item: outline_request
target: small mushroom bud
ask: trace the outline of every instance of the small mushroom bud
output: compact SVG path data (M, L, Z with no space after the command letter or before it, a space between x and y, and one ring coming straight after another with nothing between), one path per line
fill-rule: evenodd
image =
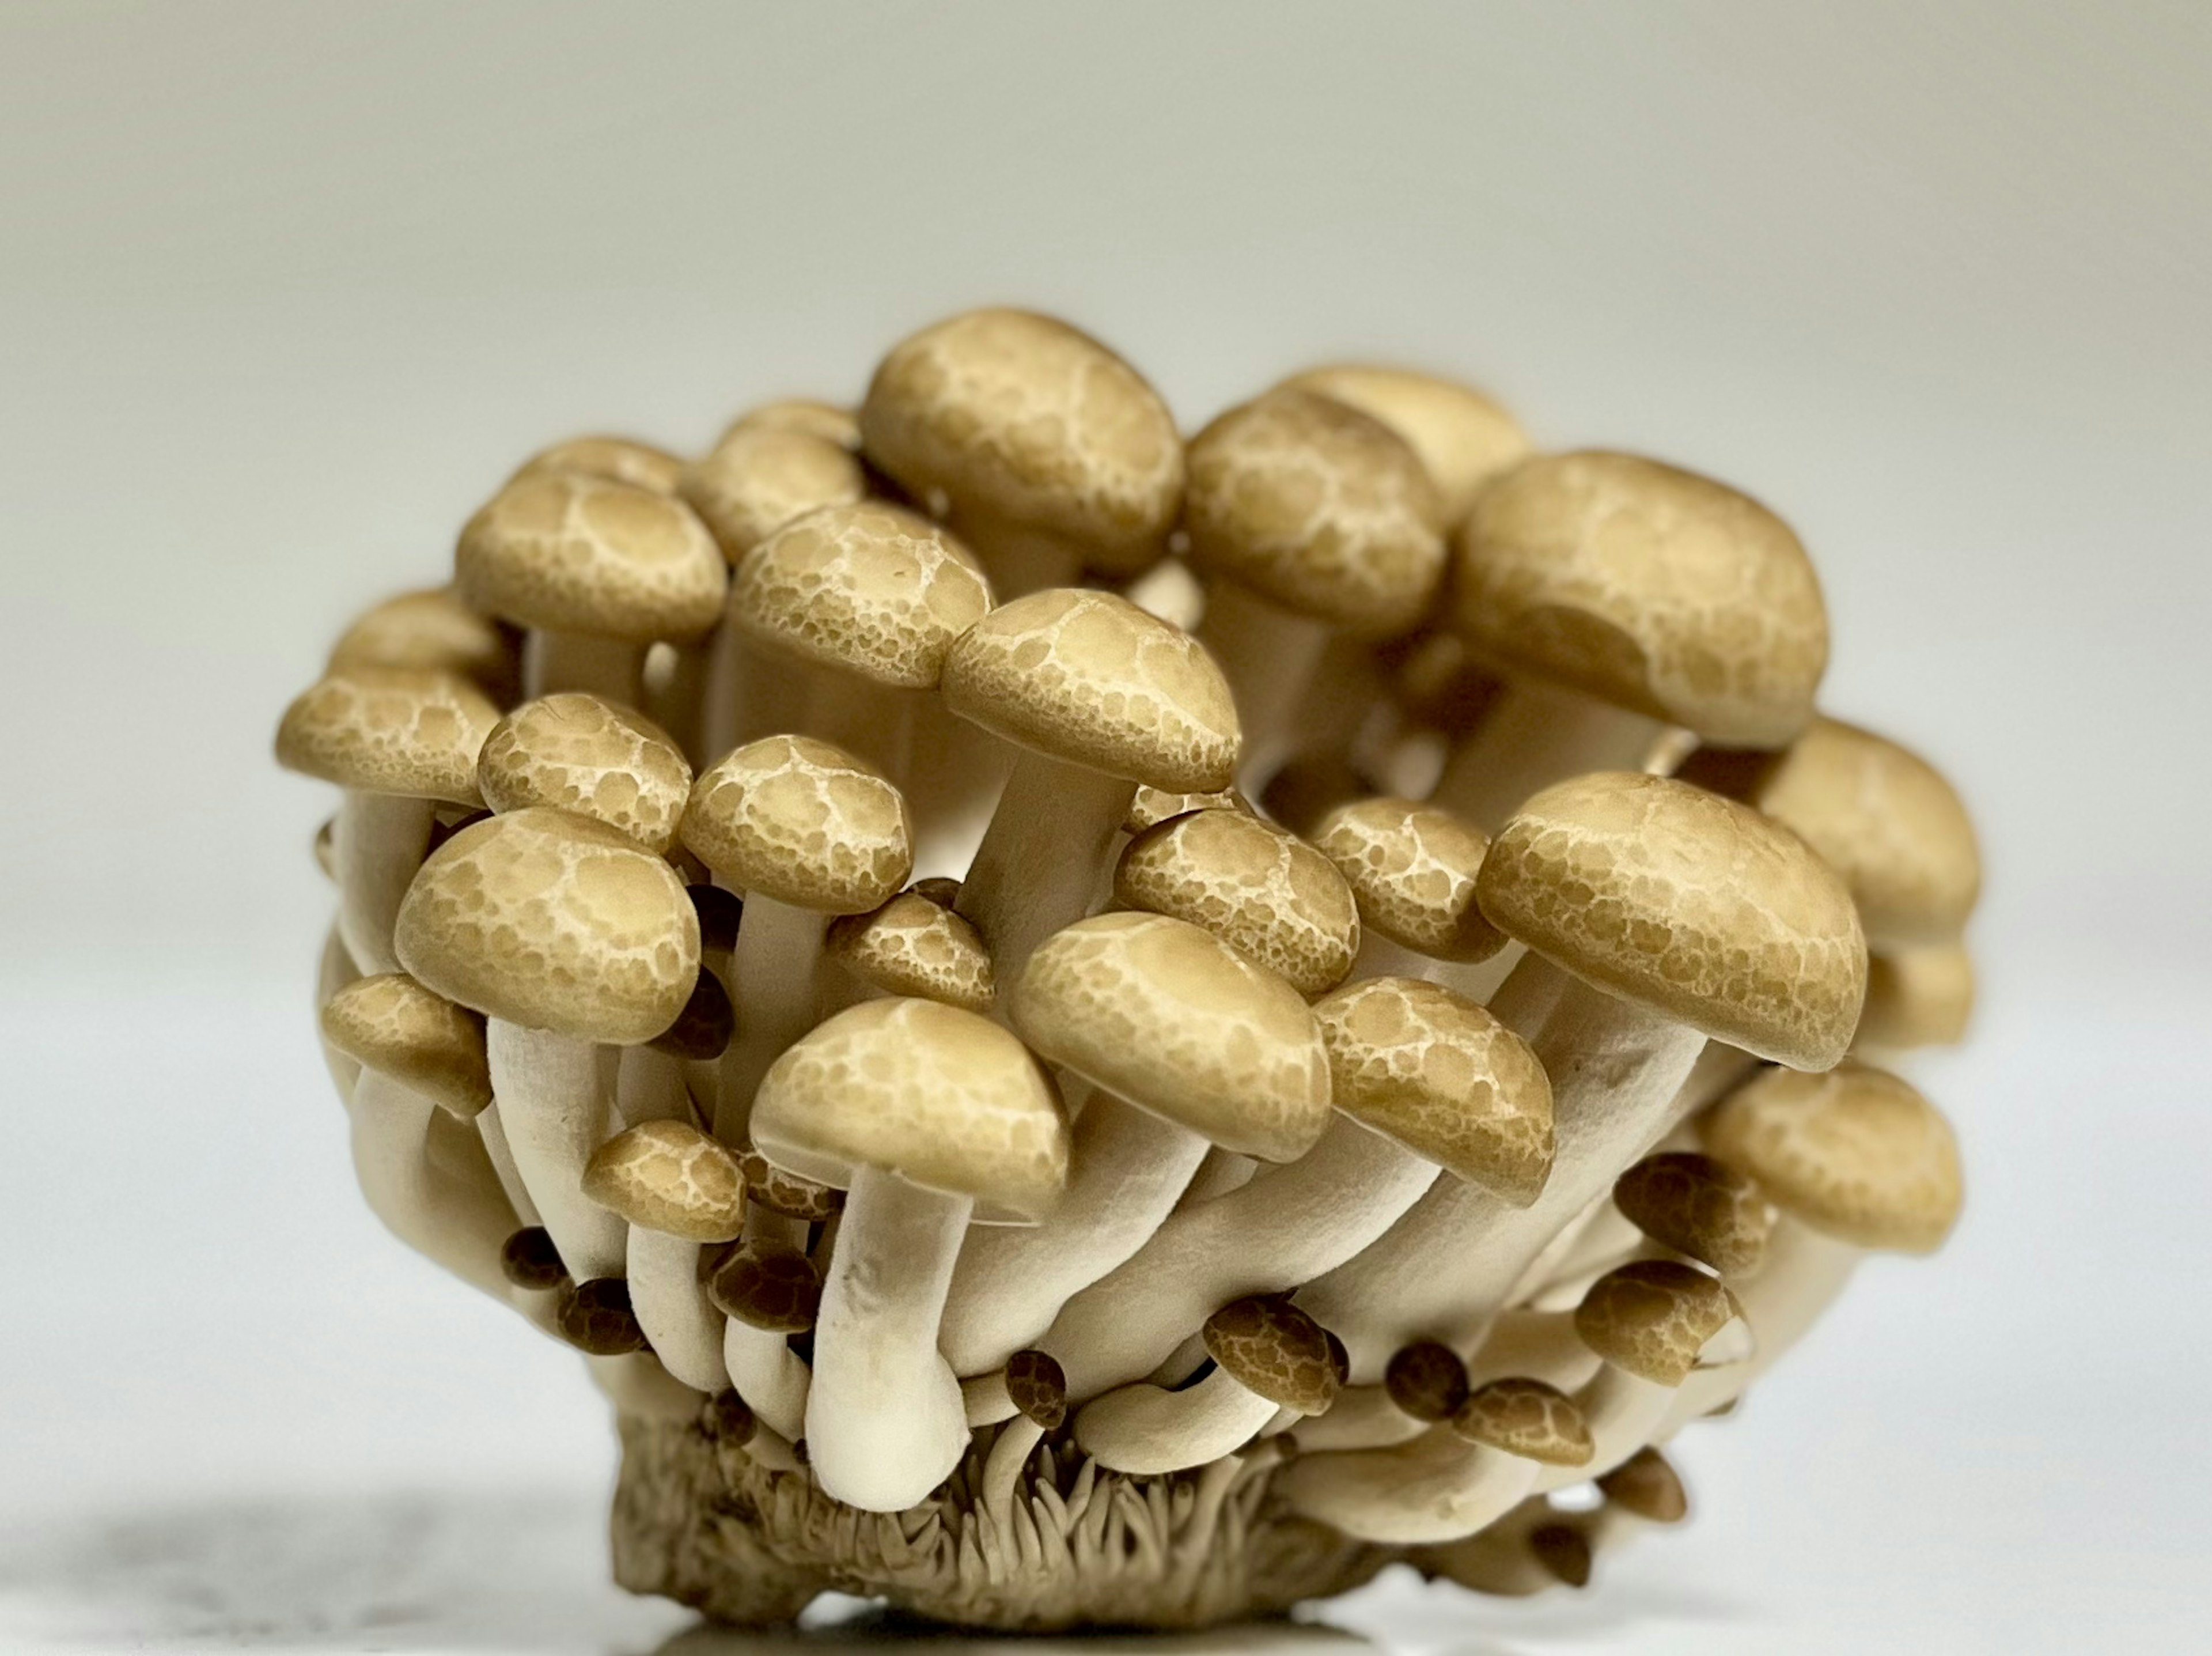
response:
M1032 1349L1014 1352L1006 1363L1007 1394L1021 1414L1048 1432L1057 1428L1066 1418L1067 1405L1066 1377L1060 1363L1048 1354Z
M562 1289L556 1309L556 1326L562 1336L576 1348L592 1355L621 1355L646 1349L646 1338L631 1308L628 1282L619 1277L602 1277L570 1284Z
M1689 1510L1686 1495L1679 1475L1657 1448L1647 1446L1595 1481L1608 1501L1638 1518L1660 1525L1681 1522Z
M802 1333L813 1328L823 1293L820 1275L810 1259L801 1251L758 1239L741 1242L717 1269L708 1285L713 1303L726 1315L757 1329L784 1335Z
M567 1272L547 1231L540 1227L528 1227L513 1233L501 1249L500 1263L502 1275L516 1288L539 1291L558 1288L568 1280Z
M1465 1364L1452 1349L1435 1341L1421 1341L1401 1349L1390 1360L1385 1369L1384 1384L1391 1401L1403 1412L1419 1421L1435 1422L1449 1418L1468 1398L1469 1383Z

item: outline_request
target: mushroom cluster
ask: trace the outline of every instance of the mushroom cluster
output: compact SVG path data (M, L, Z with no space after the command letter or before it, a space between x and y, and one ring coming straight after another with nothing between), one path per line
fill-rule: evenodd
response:
M1394 1561L1493 1593L1584 1583L1606 1546L1687 1510L1668 1448L1682 1428L1726 1411L1812 1324L1869 1251L1936 1248L1961 1201L1953 1133L1897 1067L1908 1050L1960 1038L1972 995L1962 934L1980 881L1974 833L1950 785L1905 747L1817 710L1828 629L1812 563L1781 517L1729 485L1644 457L1538 449L1489 398L1421 372L1346 365L1301 373L1185 436L1158 393L1118 355L1060 321L994 308L931 326L889 352L856 408L795 399L752 408L695 459L605 435L566 441L525 462L460 530L451 583L387 600L353 623L277 730L279 762L341 790L316 852L337 890L317 998L362 1194L399 1239L579 1351L614 1405L625 1456L612 1529L618 1579L739 1623L781 1622L831 1589L973 1627L1200 1626L1346 1590Z

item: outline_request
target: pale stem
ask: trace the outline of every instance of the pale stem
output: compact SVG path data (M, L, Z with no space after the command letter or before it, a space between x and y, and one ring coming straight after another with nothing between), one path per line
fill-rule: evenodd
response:
M643 672L647 643L574 633L532 630L525 639L524 671L526 697L533 699L560 691L586 691L611 702L635 709L641 707Z
M1233 694L1243 736L1239 781L1251 785L1264 781L1296 746L1299 734L1298 716L1305 691L1323 661L1333 631L1324 621L1292 612L1233 580L1213 581L1197 637L1217 660Z
M794 660L788 665L804 685L799 728L811 736L839 746L877 768L899 788L918 815L914 763L917 705L929 692L876 684L858 675L817 663Z
M475 1124L496 1177L516 1214L520 1227L540 1227L543 1221L517 1168L495 1100L477 1114Z
M714 1134L728 1144L744 1142L755 1092L773 1062L814 1026L817 1010L817 983L823 941L832 916L756 893L746 895L732 965L738 1026L723 1056Z
M1177 1209L1188 1209L1232 1193L1250 1183L1263 1165L1252 1157L1215 1147L1209 1148L1177 1201Z
M1492 835L1525 800L1555 782L1594 771L1643 770L1669 728L1662 721L1534 679L1516 679L1507 685L1480 725L1451 752L1431 800L1487 832Z
M390 973L401 970L392 947L393 928L399 906L426 855L434 824L435 801L348 788L343 795L336 821L332 848L340 894L339 928L349 953L364 975Z
M982 1507L1003 1529L1011 1520L1013 1498L1023 1468L1043 1438L1043 1429L1029 1417L1018 1415L1003 1426L987 1455L982 1478Z
M516 1169L570 1275L577 1282L622 1275L627 1244L625 1221L582 1195L581 1175L592 1155L611 1133L611 1101L603 1085L599 1056L593 1044L493 1018L487 1022L487 1050L493 1089Z
M992 958L1001 998L1017 980L1030 953L1044 939L1088 913L1098 879L1134 794L1134 783L1026 751L1018 756L988 828L963 882L957 910L975 927Z
M1528 1496L1543 1469L1536 1462L1486 1446L1465 1441L1440 1425L1395 1446L1304 1455L1279 1475L1276 1488L1295 1511L1366 1541L1398 1545L1435 1543L1472 1534L1496 1520Z
M720 645L719 630L683 643L666 643L655 647L669 653L668 672L656 680L648 674L646 682L646 714L676 741L696 771L720 754L708 747L706 725L714 658Z
M619 1049L615 1115L621 1129L657 1120L689 1120L690 1112L683 1060L641 1044Z
M629 1231L626 1261L632 1308L649 1344L668 1372L684 1385L708 1394L718 1392L728 1383L722 1355L724 1317L714 1308L697 1279L700 1244L632 1224Z
M1145 1382L1125 1385L1094 1398L1076 1415L1073 1431L1078 1444L1103 1467L1130 1474L1163 1474L1207 1464L1235 1452L1259 1434L1277 1414L1274 1402L1247 1388L1218 1367L1194 1385L1173 1391Z
M1329 1410L1300 1422L1294 1430L1301 1451L1317 1452L1388 1446L1419 1437L1430 1425L1401 1411L1381 1383L1340 1387Z
M350 1144L357 1181L370 1209L399 1240L467 1282L505 1303L512 1292L500 1268L501 1246L517 1227L515 1216L485 1159L471 1166L448 1145L434 1159L428 1140L440 1106L426 1096L377 1070L362 1069L349 1108Z
M678 1423L696 1422L703 1396L671 1376L649 1351L605 1356L586 1355L585 1361L594 1382L619 1413Z
M1654 1439L1662 1441L1685 1424L1730 1403L1798 1343L1844 1291L1865 1252L1851 1244L1824 1234L1785 1213L1781 1215L1769 1239L1761 1270L1747 1282L1733 1284L1756 1346L1747 1360L1698 1370L1685 1382Z
M811 1377L806 1364L790 1348L786 1336L729 1317L723 1331L722 1360L731 1384L761 1422L787 1441L795 1441L803 1435Z
M938 696L925 697L916 712L912 744L912 787L908 798L915 815L915 877L960 877L968 870L985 835L1014 763L1014 752L990 734L952 714Z

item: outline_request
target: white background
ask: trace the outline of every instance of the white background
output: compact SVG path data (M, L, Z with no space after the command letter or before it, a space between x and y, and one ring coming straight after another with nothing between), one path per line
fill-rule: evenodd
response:
M1544 441L1640 447L1751 486L1797 524L1822 568L1838 636L1828 705L1908 738L1957 776L1984 828L1990 891L1975 929L1987 998L1972 1047L1921 1072L1963 1130L1971 1212L1940 1259L1878 1263L1825 1330L1734 1420L1681 1440L1698 1521L1621 1559L1595 1592L1528 1608L1390 1584L1331 1614L1375 1638L1440 1652L2176 1649L2202 1646L2212 1503L2203 1385L2212 966L2205 769L2212 514L2212 11L2196 4L1204 5L858 7L9 3L0 13L0 1648L79 1635L129 1644L644 1652L684 1618L605 1587L598 1525L612 1454L599 1404L573 1362L398 1251L358 1202L311 1031L310 971L326 898L306 849L328 800L267 759L273 722L348 612L392 587L438 579L459 521L525 452L572 430L606 427L696 447L743 404L781 393L854 396L884 346L938 314L998 299L1058 309L1121 347L1191 423L1312 358L1368 355L1425 362L1494 387Z

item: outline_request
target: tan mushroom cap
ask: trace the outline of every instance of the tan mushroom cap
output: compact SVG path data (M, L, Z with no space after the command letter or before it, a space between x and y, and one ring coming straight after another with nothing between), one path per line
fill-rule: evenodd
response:
M1963 945L1949 944L1882 951L1870 954L1868 991L1855 1044L1896 1049L1955 1044L1963 1038L1976 1002L1976 977L1971 955Z
M496 813L542 805L592 818L622 831L663 856L673 844L692 782L690 765L671 737L636 711L586 692L551 694L514 709L494 728L477 756L478 781L484 801Z
M1573 1468L1587 1464L1595 1455L1595 1442L1584 1414L1573 1399L1547 1382L1527 1377L1506 1377L1493 1380L1474 1391L1452 1416L1449 1428L1456 1437L1546 1465Z
M500 713L477 685L454 673L414 669L356 667L325 677L295 699L283 714L276 738L275 755L282 766L350 789L476 806L482 804L477 780L477 756Z
M478 609L525 626L641 642L694 638L712 628L722 612L728 573L705 527L682 502L646 489L576 472L531 473L512 481L464 527L456 552L456 575L461 596Z
M849 915L874 910L899 891L912 868L912 827L906 801L896 787L866 763L830 744L801 736L772 736L736 749L696 779L681 827L681 843L713 870L745 892L817 911Z
M331 651L325 672L339 675L360 668L395 668L457 673L473 681L495 699L511 695L518 680L519 666L510 637L496 623L469 608L449 586L402 593L378 603L350 623Z
M1324 1329L1283 1295L1261 1295L1233 1300L1213 1312L1201 1327L1203 1348L1222 1369L1244 1388L1279 1406L1309 1416L1325 1412L1334 1401L1339 1381Z
M1494 925L1594 985L1760 1056L1808 1070L1830 1068L1848 1047L1863 997L1867 956L1856 911L1839 879L1795 836L1753 810L1686 784L1640 774L1606 772L1580 776L1542 791L1524 803L1490 846L1477 882L1481 910Z
M576 472L614 481L663 495L674 494L683 462L675 455L656 447L633 439L602 435L588 435L559 441L538 452L516 471L515 478L550 472Z
M1384 977L1357 981L1316 1004L1314 1011L1329 1055L1336 1108L1455 1177L1475 1183L1516 1206L1528 1207L1540 1194L1550 1173L1554 1149L1552 1087L1543 1067L1528 1044L1480 1005L1437 984L1407 977Z
M1964 1196L1956 1136L1940 1112L1911 1084L1887 1072L1848 1060L1824 1075L1767 1071L1737 1089L1704 1118L1703 1136L1710 1153L1756 1179L1778 1206L1815 1229L1864 1248L1925 1253L1938 1248L1956 1221Z
M396 921L395 949L403 967L429 988L462 1004L513 1023L586 1040L626 1044L648 1041L676 1020L691 994L699 964L698 922L681 880L667 863L604 823L542 807L527 807L465 827L429 855L408 890Z
M1007 1014L1024 1040L1046 1057L1130 1102L1196 1132L1224 1149L1276 1162L1291 1161L1314 1146L1327 1123L1330 1098L1329 1063L1320 1031L1307 1004L1289 985L1196 926L1166 916L1121 911L1079 921L1048 938L1032 954L1009 999Z
M950 710L1017 746L1115 776L1174 791L1214 791L1229 786L1241 747L1241 729L1232 697L1216 662L1192 636L1110 594L1081 589L1047 589L1000 605L956 641L945 659L940 690Z
M745 632L815 661L886 685L910 689L934 688L952 642L991 608L992 590L966 549L934 525L898 508L870 502L822 508L787 523L743 557L732 580L731 616Z
M603 1144L586 1166L580 1188L586 1197L641 1228L700 1243L728 1242L742 1232L745 1188L736 1160L725 1147L687 1121L653 1120L629 1128Z
M1688 1513L1687 1495L1678 1474L1658 1448L1646 1446L1614 1469L1596 1477L1596 1484L1609 1502L1636 1516L1659 1525L1680 1522Z
M857 413L849 408L814 399L790 398L777 399L752 409L736 417L724 431L724 438L743 429L763 428L799 432L829 441L856 453L861 441Z
M456 1117L471 1119L492 1102L483 1019L440 995L404 973L390 973L360 978L337 991L320 1008L319 1021L323 1039L366 1068L389 1076L429 1099Z
M710 1300L722 1313L751 1327L787 1335L805 1332L815 1326L823 1288L819 1271L805 1252L786 1244L757 1238L739 1244L720 1260L707 1283Z
M1644 1260L1618 1267L1594 1282L1573 1315L1576 1330L1586 1346L1608 1363L1662 1385L1678 1386L1693 1369L1705 1344L1741 1312L1734 1294L1717 1279L1686 1264L1664 1260Z
M678 486L681 496L703 521L725 557L732 565L783 526L818 508L857 502L866 496L866 475L849 447L836 441L785 424L739 420L708 454L685 466Z
M1251 807L1243 794L1234 788L1203 792L1170 791L1140 784L1137 788L1122 825L1124 832L1133 835L1176 816L1196 810L1229 810L1251 813Z
M831 1186L800 1178L771 1164L758 1150L749 1146L738 1154L738 1161L745 1184L748 1201L771 1212L814 1223L824 1221L842 1208L844 1192Z
M1116 867L1113 895L1121 905L1172 916L1200 926L1282 977L1304 996L1325 993L1348 976L1358 947L1359 922L1352 893L1333 864L1321 853L1281 828L1234 810L1200 810L1171 819L1140 833L1126 846Z
M1412 1418L1428 1422L1442 1422L1452 1416L1469 1398L1469 1377L1464 1362L1452 1348L1435 1340L1420 1340L1400 1349L1387 1363L1382 1383L1392 1404Z
M823 1183L847 1186L862 1165L890 1172L926 1188L975 1198L983 1217L1041 1218L1056 1202L1068 1173L1068 1130L1060 1101L1031 1055L1005 1028L977 1014L919 998L887 998L862 1003L827 1020L784 1053L769 1069L757 1096L750 1126L756 1144L773 1162Z
M1218 417L1192 440L1184 520L1192 564L1204 573L1236 581L1284 607L1360 636L1380 637L1403 631L1419 621L1434 602L1447 561L1437 490L1413 450L1382 423L1335 399L1293 389L1274 391Z
M930 999L978 1013L989 1013L995 997L994 965L975 928L964 918L909 890L866 914L842 916L831 925L826 939L826 953L868 985L887 994Z
M1455 524L1465 517L1483 484L1529 454L1529 441L1512 417L1492 399L1468 386L1413 370L1372 365L1341 364L1308 369L1285 381L1285 386L1323 395L1353 407L1390 428L1419 455L1437 490L1443 523Z
M926 328L892 349L873 377L859 417L868 457L918 499L943 505L957 517L993 521L1049 535L1080 551L1087 564L1112 574L1135 574L1157 558L1176 517L1184 486L1184 452L1174 418L1151 385L1105 345L1060 321L1017 309L970 311Z
M1456 539L1455 623L1483 654L1505 665L1696 732L1707 740L1749 746L1781 746L1806 727L1828 654L1828 625L1818 579L1796 537L1779 518L1746 495L1688 472L1632 455L1591 452L1532 458L1485 488Z
M1507 940L1484 916L1477 902L1477 879L1489 845L1480 832L1446 810L1401 799L1380 797L1354 801L1333 810L1315 830L1313 843L1335 865L1353 893L1363 924L1395 944L1431 958L1462 962L1479 962L1497 953Z
M1006 1364L1006 1381L1008 1396L1020 1413L1048 1432L1057 1428L1065 1420L1067 1405L1066 1385L1063 1367L1051 1355L1036 1349L1013 1352Z
M1650 1239L1702 1263L1725 1277L1741 1277L1754 1274L1763 1262L1771 1221L1767 1204L1753 1181L1714 1158L1691 1152L1666 1152L1648 1156L1628 1169L1613 1185L1613 1200L1620 1213Z

